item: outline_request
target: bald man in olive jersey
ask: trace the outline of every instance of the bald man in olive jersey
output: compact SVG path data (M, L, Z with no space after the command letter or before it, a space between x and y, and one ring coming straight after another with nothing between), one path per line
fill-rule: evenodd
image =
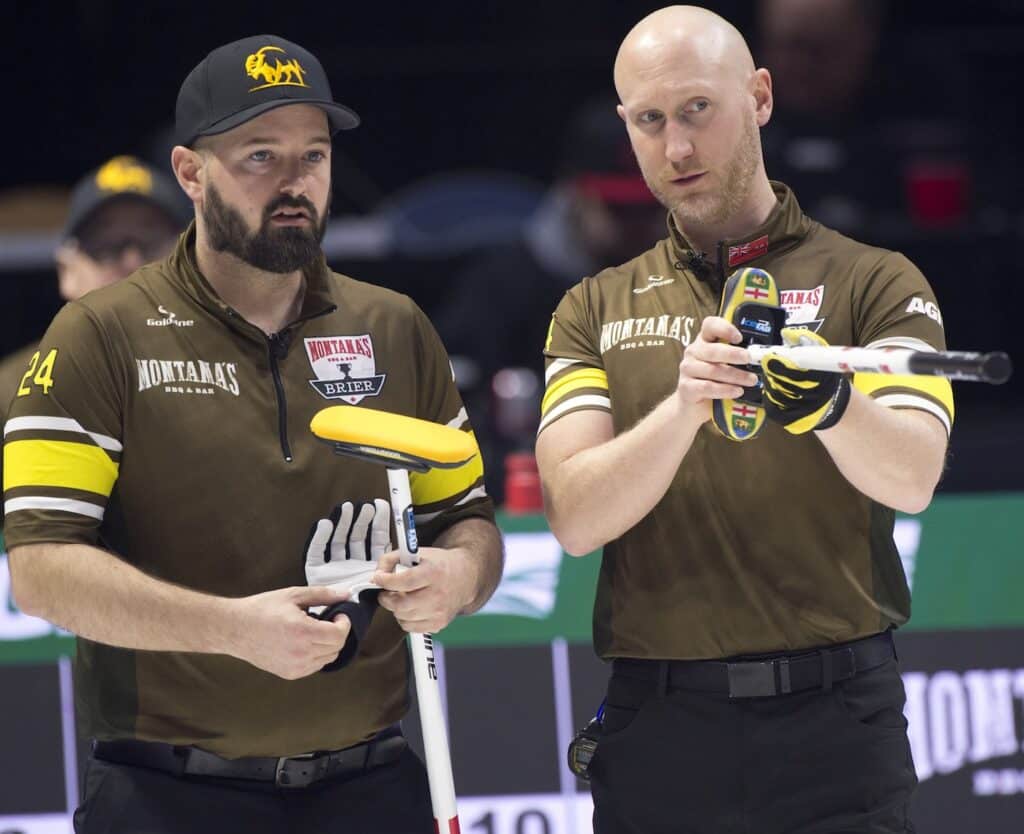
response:
M803 215L792 190L766 176L758 134L772 113L772 80L768 69L756 68L743 37L728 22L700 7L677 6L651 13L625 37L614 65L619 112L648 185L668 211L669 237L630 262L588 277L566 294L554 314L545 352L547 372L537 451L550 527L568 551L579 556L604 547L594 617L595 649L612 664L600 743L590 768L597 832L905 832L915 776L902 711L904 695L890 632L909 618L909 593L893 540L894 509L917 513L928 505L942 470L954 406L948 382L931 378L827 374L776 365L765 369L767 425L755 439L739 443L722 436L712 421L712 402L734 400L756 380L734 324L717 315L725 281L737 268L758 267L775 276L790 327L830 344L944 349L941 321L918 311L936 298L921 273L903 256L851 240Z

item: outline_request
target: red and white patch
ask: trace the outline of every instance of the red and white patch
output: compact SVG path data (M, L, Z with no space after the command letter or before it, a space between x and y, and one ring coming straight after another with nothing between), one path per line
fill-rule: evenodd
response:
M766 235L752 241L734 246L730 246L728 250L728 265L730 268L747 262L767 253L769 246L769 239Z
M359 335L304 338L305 351L316 378L308 381L323 398L331 400L342 400L354 406L366 397L379 395L387 375L377 373L372 338L368 333Z
M756 408L750 406L742 403L734 403L732 411L733 415L743 418L753 418L757 413Z
M780 301L787 314L786 326L792 325L820 323L820 310L824 295L824 284L808 289L792 289L780 291ZM818 328L808 328L814 330Z

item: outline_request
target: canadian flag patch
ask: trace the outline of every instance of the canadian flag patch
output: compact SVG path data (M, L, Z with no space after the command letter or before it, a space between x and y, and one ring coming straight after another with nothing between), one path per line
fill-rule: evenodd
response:
M763 236L752 241L734 246L730 246L728 250L728 266L731 268L754 259L768 252L769 240L768 236Z

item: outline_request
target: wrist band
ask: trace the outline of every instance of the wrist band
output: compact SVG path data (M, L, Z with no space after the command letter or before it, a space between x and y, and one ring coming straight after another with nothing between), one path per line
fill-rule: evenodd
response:
M324 666L321 672L330 672L344 668L357 654L359 645L369 628L374 613L378 607L378 591L367 590L362 592L360 601L349 600L328 606L318 615L318 619L331 621L339 614L347 615L352 625L348 637L337 658Z

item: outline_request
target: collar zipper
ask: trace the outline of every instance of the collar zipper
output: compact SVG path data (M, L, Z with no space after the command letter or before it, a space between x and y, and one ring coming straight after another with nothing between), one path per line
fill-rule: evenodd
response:
M323 310L298 318L281 331L267 336L260 331L267 343L270 368L274 385L278 408L278 427L280 444L285 461L289 463L293 461L287 430L287 402L283 382L280 373L279 361L286 357L289 349L293 331L303 322L327 315L337 310L337 305L332 304Z
M286 357L289 346L291 335L289 331L282 331L266 337L268 348L269 362L276 395L278 410L278 426L280 443L285 462L291 463L293 459L287 433L287 404L284 387L280 374L279 361Z

